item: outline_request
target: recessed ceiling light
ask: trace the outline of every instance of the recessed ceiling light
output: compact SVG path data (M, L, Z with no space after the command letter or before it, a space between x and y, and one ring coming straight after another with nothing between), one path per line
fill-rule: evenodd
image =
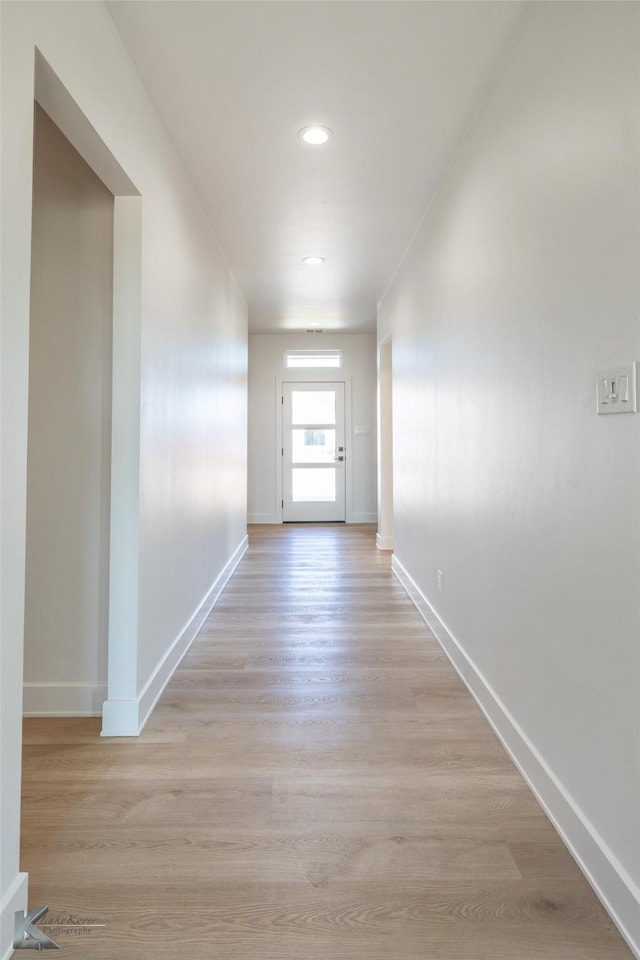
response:
M319 265L325 262L324 257L314 256L310 256L303 258L303 262L307 265Z
M297 135L306 143L312 145L321 145L326 143L332 135L332 131L327 127L316 125L311 125L301 129Z

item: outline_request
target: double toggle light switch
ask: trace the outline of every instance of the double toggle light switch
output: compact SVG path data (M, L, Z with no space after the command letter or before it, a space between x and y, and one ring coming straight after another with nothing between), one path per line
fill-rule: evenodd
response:
M597 414L607 414L637 412L636 362L624 366L598 371L597 378Z

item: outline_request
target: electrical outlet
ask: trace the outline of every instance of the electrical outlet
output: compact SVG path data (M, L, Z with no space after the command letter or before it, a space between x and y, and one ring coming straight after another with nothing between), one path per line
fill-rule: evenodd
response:
M443 592L443 574L442 570L438 569L437 572L437 589L440 594L444 593Z

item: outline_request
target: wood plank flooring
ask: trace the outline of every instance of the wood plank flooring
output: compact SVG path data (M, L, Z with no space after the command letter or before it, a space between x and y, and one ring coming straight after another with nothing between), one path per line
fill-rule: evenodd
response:
M138 740L99 740L99 720L29 720L25 722L23 829L23 868L30 872L30 905L49 903L49 920L72 925L51 931L66 952L83 960L188 960L629 960L631 954L391 571L389 554L377 552L371 526L250 527L250 549L161 700L143 735ZM80 921L107 924L102 927L73 927Z

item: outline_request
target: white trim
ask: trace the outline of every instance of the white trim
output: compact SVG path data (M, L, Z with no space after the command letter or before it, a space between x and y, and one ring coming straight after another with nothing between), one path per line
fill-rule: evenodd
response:
M139 196L139 191L126 173L38 48L35 48L35 99L54 122L96 175L115 197L128 196Z
M283 424L282 463L283 485L283 522L302 522L347 521L346 499L347 487L345 453L348 461L349 454L347 443L345 405L346 386L344 380L336 381L317 380L300 382L296 381L283 381L282 420ZM297 393L314 393L319 390L332 393L334 401L334 418L326 423L317 420L307 422L304 426L322 429L329 426L333 431L337 450L342 451L341 462L306 463L294 464L293 444L294 428L302 426L293 421L294 399ZM302 470L309 469L313 472L321 471L324 476L334 479L334 498L298 502L293 495L293 481L298 469Z
M23 693L23 716L100 716L107 689L107 682L47 682L25 683Z
M28 873L18 873L5 894L0 905L0 946L4 951L2 955L2 960L9 960L13 955L14 951L13 942L15 926L15 913L22 910L27 911L28 907Z
M393 473L393 375L392 342L390 334L379 346L377 352L377 487L378 527L380 538L378 549L392 549L394 532Z
M180 662L196 637L248 547L248 537L245 535L240 544L190 618L158 664L147 682L135 700L129 699L106 701L103 706L103 725L101 736L138 736L142 731L157 702Z
M35 49L35 98L114 196L111 428L111 454L109 552L109 616L107 696L113 701L127 700L136 696L138 644L138 546L139 512L141 319L142 235L142 199L137 188L42 54Z
M345 485L344 522L349 523L353 522L353 475L351 441L353 432L352 421L352 400L353 380L352 376L346 376L342 370L328 370L319 372L311 370L294 370L291 375L276 378L276 458L277 466L276 503L275 508L280 512L281 522L284 522L284 466L285 458L282 452L279 456L277 451L283 451L287 445L283 434L284 398L286 385L310 386L312 384L343 385L344 439L346 460L345 465ZM289 517L289 522L297 522L297 516ZM289 513L296 513L289 502ZM317 516L317 522L323 522L323 517ZM299 522L315 522L304 519Z
M101 737L132 737L139 736L141 730L139 722L139 706L138 699L113 698L105 701L102 708L102 722Z
M140 436L141 292L142 203L140 197L114 197L112 389L110 512L109 606L107 699L115 700L136 698L138 647Z
M394 547L393 537L389 536L381 536L379 532L376 535L376 546L378 550L385 551L392 551Z
M286 370L284 376L275 377L275 422L276 428L275 489L274 517L279 517L270 522L282 523L283 475L282 457L278 452L283 448L282 399L285 383L325 382L329 383L342 382L345 386L345 441L346 449L345 478L346 482L345 499L345 523L353 522L353 465L351 446L353 437L352 408L353 376L345 374L344 370L323 370L320 377L315 370Z
M247 524L282 524L281 510L279 515L273 514L249 514L247 518Z
M378 522L378 516L377 512L354 512L348 522L355 524L373 524Z
M276 440L276 445L274 462L275 474L275 491L274 516L279 518L279 522L283 523L283 399L283 378L279 375L275 380L275 411L274 416Z
M353 375L344 377L345 389L345 405L344 409L345 419L345 451L346 455L345 472L346 487L345 492L345 520L346 524L354 522L353 505L353 488L354 438L353 413L352 403L353 399Z
M517 722L460 643L446 626L395 554L392 560L392 569L486 717L518 769L528 784L635 956L640 959L640 890L609 848L580 807Z

